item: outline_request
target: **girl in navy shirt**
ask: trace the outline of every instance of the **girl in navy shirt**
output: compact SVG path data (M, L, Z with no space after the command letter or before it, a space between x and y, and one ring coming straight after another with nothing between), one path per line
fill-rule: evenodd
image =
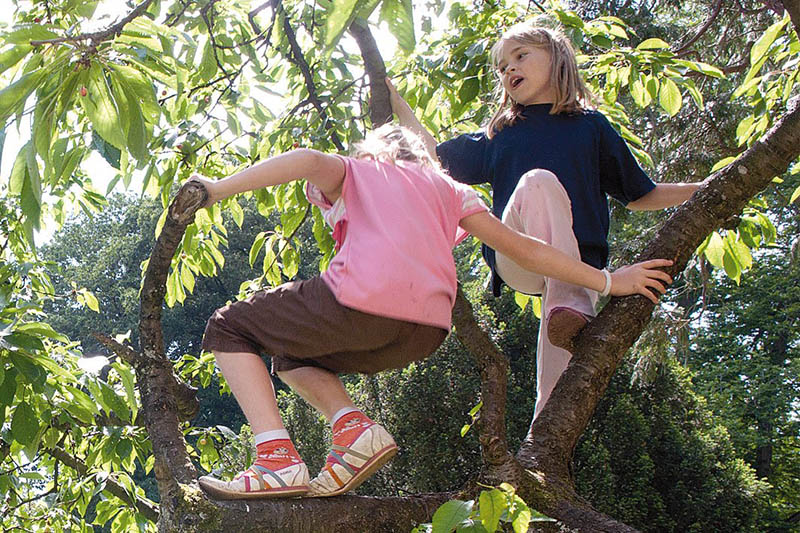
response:
M680 204L691 196L700 184L654 184L642 170L625 143L602 114L586 107L592 96L580 77L573 48L563 33L544 27L523 23L510 28L492 48L491 58L502 85L500 105L484 131L460 136L438 145L416 118L412 110L388 80L393 108L401 123L422 135L430 152L435 154L452 177L467 184L490 183L493 189L493 212L512 228L542 240L591 265L607 272L609 216L607 194L634 210L656 210ZM491 269L493 292L497 296L503 283L522 293L542 295L542 318L537 349L537 397L534 417L540 412L571 356L573 337L596 315L595 306L599 295L608 295L525 271L508 258L484 246L484 256Z

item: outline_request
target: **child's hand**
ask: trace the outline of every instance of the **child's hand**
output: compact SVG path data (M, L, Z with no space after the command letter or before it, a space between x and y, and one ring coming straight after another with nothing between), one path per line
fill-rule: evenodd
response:
M611 273L612 282L610 294L617 296L640 294L646 297L656 304L658 303L658 298L652 290L656 291L659 295L665 293L667 284L673 283L670 275L660 270L656 270L657 267L671 266L674 261L662 259L656 259L622 267Z
M216 202L221 199L219 195L215 195L217 182L196 174L193 174L190 178L186 183L193 181L202 184L208 194L208 199L203 207L207 208L212 206Z

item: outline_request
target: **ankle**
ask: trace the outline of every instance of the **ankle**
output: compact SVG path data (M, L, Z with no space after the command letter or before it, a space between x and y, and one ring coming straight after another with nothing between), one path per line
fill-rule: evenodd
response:
M290 439L275 439L263 442L257 444L257 457L254 463L261 466L275 470L293 464L297 464L303 462L293 443Z

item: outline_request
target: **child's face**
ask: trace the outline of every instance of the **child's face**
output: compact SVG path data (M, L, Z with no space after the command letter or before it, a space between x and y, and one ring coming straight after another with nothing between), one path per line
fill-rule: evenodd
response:
M515 102L524 105L555 102L555 92L550 82L550 53L543 48L525 44L512 40L506 40L502 45L498 69L505 90Z

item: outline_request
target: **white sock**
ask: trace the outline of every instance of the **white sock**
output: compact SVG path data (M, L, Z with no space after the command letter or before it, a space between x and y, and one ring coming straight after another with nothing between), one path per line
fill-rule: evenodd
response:
M359 412L360 410L354 407L344 407L335 413L332 418L330 422L331 426L332 426L343 416L352 412Z
M285 439L289 441L290 437L286 429L278 429L264 432L257 434L254 438L256 446L260 444L268 441L280 439Z

